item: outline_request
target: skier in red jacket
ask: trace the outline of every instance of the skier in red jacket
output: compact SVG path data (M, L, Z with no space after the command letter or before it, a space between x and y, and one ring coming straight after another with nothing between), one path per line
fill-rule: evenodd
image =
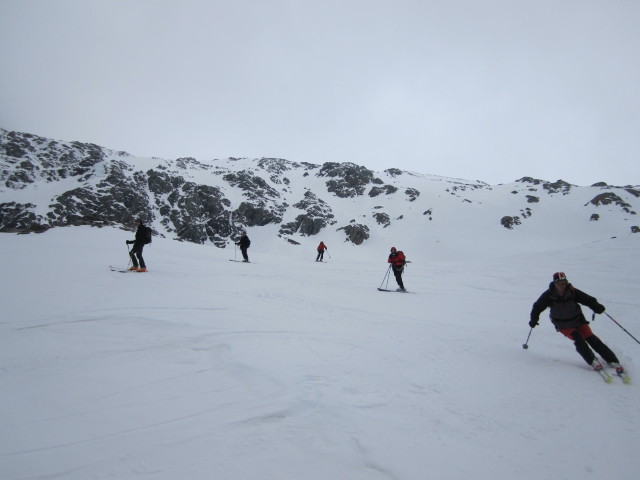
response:
M405 289L402 278L404 267L406 263L406 258L403 252L396 249L396 247L391 247L391 252L388 258L388 263L390 263L398 285L400 291L405 291Z
M328 247L321 241L317 248L317 252L318 252L316 260L317 262L319 261L323 261L323 257L325 250L328 250Z

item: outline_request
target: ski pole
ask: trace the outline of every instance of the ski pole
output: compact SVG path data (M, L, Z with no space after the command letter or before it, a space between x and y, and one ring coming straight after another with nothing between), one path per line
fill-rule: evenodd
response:
M528 342L530 337L533 330L533 328L530 328L529 334L528 334L526 342L522 345L523 350L524 349L528 349Z
M132 261L131 256L131 252L129 248L129 244L127 243L126 242L126 246L128 254L128 267L129 267Z
M606 315L617 325L626 333L638 343L640 344L640 341L639 341L619 323L612 317L607 313L605 312Z
M382 286L385 282L386 279L388 285L388 280L391 267L391 265L389 265L388 270L387 270L380 286L381 289L382 287Z

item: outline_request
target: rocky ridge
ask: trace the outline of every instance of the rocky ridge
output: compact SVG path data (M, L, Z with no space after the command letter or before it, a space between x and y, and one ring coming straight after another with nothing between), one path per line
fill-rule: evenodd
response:
M30 134L0 130L0 232L39 232L56 227L73 225L114 226L130 229L132 218L140 217L151 225L157 235L201 244L209 242L224 248L245 229L276 225L279 237L295 245L300 239L329 231L341 233L345 241L358 245L384 230L407 222L418 235L455 223L472 226L474 222L490 222L498 228L516 230L544 213L545 208L567 208L567 213L586 222L601 222L606 218L613 234L621 232L620 224L629 232L638 232L637 210L640 206L640 188L636 186L611 186L601 182L588 187L578 187L562 180L553 182L524 177L511 184L492 186L480 181L468 181L402 171L394 167L379 173L353 163L328 162L318 165L273 158L249 159L233 158L203 162L188 157L174 160L140 158L87 143L59 141ZM505 213L498 218L490 218L482 206L488 203L498 204Z

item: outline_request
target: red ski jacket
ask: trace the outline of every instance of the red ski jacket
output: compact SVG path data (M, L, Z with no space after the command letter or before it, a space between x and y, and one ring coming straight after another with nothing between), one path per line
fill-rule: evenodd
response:
M395 266L403 266L406 262L406 258L403 252L401 251L397 251L390 254L388 259L388 263L392 263Z

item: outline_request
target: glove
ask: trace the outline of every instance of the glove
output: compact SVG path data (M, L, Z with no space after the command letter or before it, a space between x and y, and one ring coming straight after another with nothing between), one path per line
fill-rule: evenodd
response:
M593 309L596 314L600 314L604 313L605 309L606 308L602 305L601 304L597 304L595 308Z
M532 318L529 322L530 329L531 328L535 328L538 324L539 319L535 318Z
M127 240L126 243L128 245L133 243L135 242Z

